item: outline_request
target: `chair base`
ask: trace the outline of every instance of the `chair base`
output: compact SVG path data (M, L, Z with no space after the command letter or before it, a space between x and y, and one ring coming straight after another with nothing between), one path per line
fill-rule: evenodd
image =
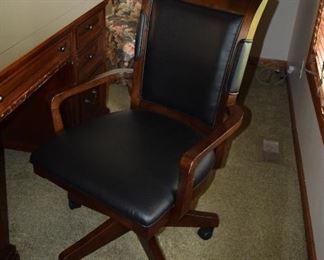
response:
M203 227L199 228L198 232L197 232L200 238L204 240L209 240L213 235L214 228L210 227Z
M129 231L129 230L120 224L116 222L111 219L109 219L94 230L88 234L83 238L62 252L59 256L59 260L71 260L80 259L86 256L95 251L101 247L116 239Z
M218 227L219 223L219 219L217 214L213 213L198 211L194 210L190 210L178 221L174 223L172 222L166 225L167 226L180 227Z
M19 260L20 258L20 257L17 251L15 246L10 244L6 246L5 247L0 249L0 259L11 260Z
M83 204L79 203L75 198L74 199L71 193L68 193L68 205L71 210L73 210L81 207L82 205Z
M68 205L71 210L73 210L81 207L82 205L78 203L73 201L74 200L68 200Z
M165 258L165 257L157 239L156 236L151 237L153 238L148 239L138 236L139 239L144 249L149 260L164 260Z
M83 238L62 252L59 257L60 260L71 260L80 259L86 256L131 230L113 219L109 219ZM213 229L219 225L219 219L217 214L213 213L191 210L180 219L180 221L167 223L166 226L181 227L199 227L203 228L202 230ZM157 239L156 236L147 237L143 234L137 234L138 237L149 260L163 260L165 257Z

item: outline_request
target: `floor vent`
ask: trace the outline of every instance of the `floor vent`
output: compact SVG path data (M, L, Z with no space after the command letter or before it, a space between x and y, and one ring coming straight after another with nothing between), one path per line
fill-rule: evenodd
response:
M278 163L280 160L280 149L279 142L275 140L273 140L263 139L262 145L262 149L263 161L270 162L274 162Z

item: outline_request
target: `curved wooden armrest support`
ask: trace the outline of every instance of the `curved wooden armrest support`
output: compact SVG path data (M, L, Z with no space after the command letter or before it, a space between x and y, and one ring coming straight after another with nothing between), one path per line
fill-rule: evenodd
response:
M204 138L198 143L186 152L182 156L180 164L181 167L184 171L189 172L191 168L195 167L202 158L210 151L214 149L221 144L236 132L240 127L243 120L243 110L238 105L228 106L228 117L224 123L217 127L208 135Z
M177 217L181 217L190 206L193 189L193 179L196 167L203 157L209 152L213 150L225 141L235 133L240 127L242 123L243 119L243 111L240 106L236 105L228 106L228 117L224 123L218 127L217 127L208 135L186 152L183 155L180 161L180 181L176 199L176 205Z
M51 102L51 110L53 123L55 132L58 133L64 130L64 127L61 113L60 112L60 106L64 100L70 97L88 90L106 83L111 83L118 80L122 78L132 78L133 74L133 69L115 69L103 73L98 75L91 80L61 92L52 97Z

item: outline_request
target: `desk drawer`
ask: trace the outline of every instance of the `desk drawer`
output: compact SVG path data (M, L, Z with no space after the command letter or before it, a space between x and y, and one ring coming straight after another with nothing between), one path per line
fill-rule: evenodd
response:
M106 105L106 88L103 86L95 88L85 92L81 95L81 113L82 121L84 121L92 118L100 114L104 113L108 111ZM95 77L94 76L104 72L105 70L105 65L106 64L103 63L99 64L91 77Z
M80 50L82 49L96 38L103 31L105 23L104 18L104 12L102 11L92 16L78 26L77 25L76 33L77 49Z
M8 114L16 107L23 102L34 92L40 87L61 67L66 64L71 55L71 34L68 34L58 40L50 41L46 45L31 53L15 63L5 72L0 77L0 120Z
M95 40L96 42L84 51L80 53L78 58L79 62L79 77L78 82L82 82L89 79L92 75L93 76L95 71L98 66L98 64L103 62L104 59L103 54L103 38L101 35L99 38Z

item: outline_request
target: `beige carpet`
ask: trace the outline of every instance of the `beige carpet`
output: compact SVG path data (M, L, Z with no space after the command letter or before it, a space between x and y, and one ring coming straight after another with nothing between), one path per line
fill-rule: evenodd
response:
M215 211L220 215L220 225L211 240L203 241L196 235L196 229L188 228L168 228L158 236L167 259L182 260L211 259L230 260L307 259L301 206L291 132L286 88L284 84L274 85L262 85L254 79L250 87L245 104L251 110L252 120L249 126L234 142L229 157L226 168L218 171L214 183L200 201L198 208L202 210ZM9 197L10 230L12 243L16 244L23 260L36 260L56 259L61 251L103 222L106 217L83 207L73 211L69 210L65 192L49 182L34 175L28 160L30 154L7 150L6 155ZM124 259L147 259L135 235L130 232L85 259L109 259L113 260ZM278 140L280 144L281 158L275 163L262 161L261 144L264 138ZM111 101L110 106L117 110L128 105L127 91L125 87L112 87L111 92Z

